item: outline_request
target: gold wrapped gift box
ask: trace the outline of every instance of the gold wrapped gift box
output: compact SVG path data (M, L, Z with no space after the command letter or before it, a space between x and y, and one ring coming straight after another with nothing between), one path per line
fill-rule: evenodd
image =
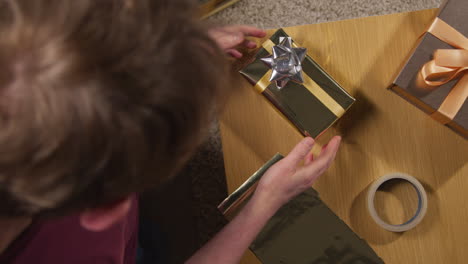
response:
M321 134L343 115L351 106L355 100L329 75L308 55L307 55L302 64L304 83L300 84L291 81L284 87L279 90L274 82L269 82L271 71L269 67L263 63L260 59L268 56L272 53L272 47L280 43L280 37L290 37L281 29L276 32L266 41L262 45L256 54L252 62L243 68L240 72L245 77L253 84L256 91L262 93L294 126L305 136L317 137ZM295 43L293 38L293 44L300 47L300 44Z

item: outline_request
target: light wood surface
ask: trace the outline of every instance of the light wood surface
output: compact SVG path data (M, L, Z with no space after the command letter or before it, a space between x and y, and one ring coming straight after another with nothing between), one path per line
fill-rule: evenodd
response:
M341 120L318 140L321 144L335 134L343 135L343 144L333 166L315 185L325 203L359 235L367 241L380 257L387 263L468 263L468 207L466 203L468 196L468 142L430 118L421 111L387 89L422 32L427 28L435 14L435 9L415 12L285 28L286 32L302 46L307 47L311 56L346 89L357 98L357 102ZM221 130L228 187L230 191L234 190L265 162L277 152L286 154L302 137L263 97L255 92L251 84L244 80L230 99L221 118ZM366 209L365 198L368 186L376 179L390 172L403 172L414 176L425 186L429 200L428 212L421 224L414 229L401 234L392 233L379 228L370 218ZM389 195L380 195L378 204L385 204L385 211L379 210L381 214L391 215L388 219L408 217L408 213L402 213L401 204ZM251 252L247 252L242 263L259 263ZM400 199L415 197L401 186L398 191Z

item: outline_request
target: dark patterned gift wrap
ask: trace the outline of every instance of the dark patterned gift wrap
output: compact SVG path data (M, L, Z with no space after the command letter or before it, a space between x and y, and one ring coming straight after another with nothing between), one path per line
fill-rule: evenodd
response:
M325 264L329 263L360 264L377 264L384 263L367 243L351 230L338 216L334 214L320 198L318 194L314 189L310 188L287 203L270 219L252 244L249 247L262 263L269 264ZM218 208L228 219L232 219L249 199L264 173L284 156L277 153L271 160L266 163L243 184L221 203Z
M307 54L300 64L303 82L301 83L290 81L283 87L279 89L275 82L271 81L272 69L262 60L270 56L273 52L273 47L280 44L282 39L290 37L281 28L271 36L262 46L255 55L253 62L244 67L240 72L244 76L253 84L256 91L263 94L302 134L306 136L317 137L327 129L345 113L356 100L351 96ZM292 40L292 44L294 48L299 49L300 45Z

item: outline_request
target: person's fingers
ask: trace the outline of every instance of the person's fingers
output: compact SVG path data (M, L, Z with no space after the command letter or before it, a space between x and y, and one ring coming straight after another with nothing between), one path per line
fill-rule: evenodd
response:
M334 136L330 142L323 147L319 156L318 159L333 159L335 156L337 152L341 141L341 137L339 136Z
M253 49L257 47L257 44L253 41L249 40L245 40L243 44L246 47L250 49Z
M240 32L219 32L219 34L216 34L214 38L220 48L224 50L232 48L237 46L243 42L244 40L244 35Z
M239 28L239 29L244 35L253 37L262 38L266 36L266 32L256 27L244 25L240 25Z
M314 165L318 171L319 174L323 173L330 166L334 159L338 150L341 141L341 137L337 136L335 136L326 146L326 148L322 149L322 150L319 156L315 158L313 163L310 165Z
M229 26L223 27L213 28L209 30L209 34L213 40L215 40L219 47L224 50L231 49L243 43L247 48L256 48L256 43L249 40L245 40L246 36L261 38L266 36L266 32L258 28L250 26L240 25L236 25L234 26Z
M232 26L228 26L223 29L233 32L241 32L245 35L243 36L249 36L253 37L262 38L266 36L266 32L263 30L256 27L244 25L236 25Z
M289 166L294 167L298 165L301 161L303 161L307 154L309 153L313 146L315 142L311 137L306 137L294 147L291 151L284 159L288 165Z
M312 152L309 152L304 159L304 166L306 166L310 164L312 161L313 163L314 157L314 156Z
M242 53L235 49L229 49L225 51L227 52L226 53L230 55L235 58L240 58L244 55Z
M329 143L328 143L324 145L321 150L321 154L324 150L326 150L327 147Z

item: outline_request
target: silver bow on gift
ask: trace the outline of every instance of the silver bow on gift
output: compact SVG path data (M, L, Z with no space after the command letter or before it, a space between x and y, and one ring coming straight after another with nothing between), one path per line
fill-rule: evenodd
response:
M270 78L270 82L275 82L278 89L284 88L290 80L299 83L303 83L302 68L301 64L306 56L307 52L307 48L292 48L292 39L289 37L280 37L280 44L273 46L272 51L273 54L267 57L260 59L272 69L272 73Z

